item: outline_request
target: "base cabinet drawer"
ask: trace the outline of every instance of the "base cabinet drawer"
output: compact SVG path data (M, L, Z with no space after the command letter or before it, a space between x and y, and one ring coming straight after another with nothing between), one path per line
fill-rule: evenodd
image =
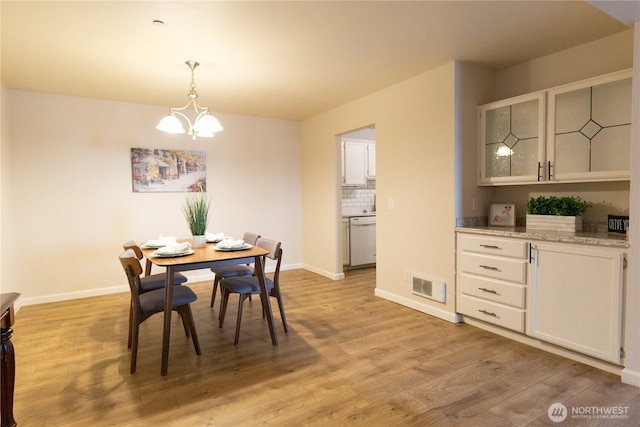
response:
M525 329L525 310L519 309L462 294L458 296L458 304L457 311L468 316L509 329L524 333Z
M481 276L489 277L501 280L518 283L525 284L527 279L526 266L526 260L521 260L462 252L461 258L461 271L465 273L469 273Z
M514 239L505 239L483 236L460 235L459 246L462 251L473 252L492 255L524 259L527 257L528 250L527 246L527 242Z
M518 308L525 309L526 295L526 286L522 285L508 283L482 277L470 275L464 273L459 275L459 285L461 293L484 299Z

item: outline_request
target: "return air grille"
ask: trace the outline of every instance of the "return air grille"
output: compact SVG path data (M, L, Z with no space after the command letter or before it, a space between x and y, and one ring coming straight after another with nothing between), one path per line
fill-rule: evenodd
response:
M431 299L440 302L446 302L446 284L442 281L436 281L431 279L412 276L411 279L412 292L417 295Z

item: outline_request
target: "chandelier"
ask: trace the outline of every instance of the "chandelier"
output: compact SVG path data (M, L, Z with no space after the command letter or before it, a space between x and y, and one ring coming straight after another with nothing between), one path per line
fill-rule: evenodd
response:
M214 116L209 113L208 108L198 106L197 101L198 95L195 89L194 75L195 69L199 64L197 61L189 60L184 63L191 69L191 82L188 94L189 101L184 107L178 108L170 108L169 114L162 119L155 128L168 133L181 134L185 133L185 129L182 122L177 116L182 117L188 124L188 133L194 140L198 137L213 137L215 132L224 130L220 123ZM194 110L196 115L195 119L192 123L188 116L184 114L190 107Z

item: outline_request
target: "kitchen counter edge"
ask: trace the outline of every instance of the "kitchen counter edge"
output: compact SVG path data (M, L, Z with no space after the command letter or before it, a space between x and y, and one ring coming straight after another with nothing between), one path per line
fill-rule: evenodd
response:
M535 240L592 245L627 249L629 245L625 235L617 235L612 233L592 232L562 232L539 230L528 230L524 227L498 227L467 226L454 228L456 232L474 234Z

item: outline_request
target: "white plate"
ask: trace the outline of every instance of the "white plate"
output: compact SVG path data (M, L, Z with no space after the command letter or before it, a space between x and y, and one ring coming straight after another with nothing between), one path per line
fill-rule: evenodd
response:
M236 251L240 251L249 249L253 246L252 245L245 243L243 246L231 247L226 248L224 247L221 248L217 246L213 248L218 251L229 252Z
M143 249L158 249L163 247L167 245L165 244L159 244L161 243L155 244L150 244L146 243L140 246Z
M151 254L151 256L161 258L169 258L185 256L190 255L195 253L194 249L189 249L185 251L178 253L159 253L156 251Z

